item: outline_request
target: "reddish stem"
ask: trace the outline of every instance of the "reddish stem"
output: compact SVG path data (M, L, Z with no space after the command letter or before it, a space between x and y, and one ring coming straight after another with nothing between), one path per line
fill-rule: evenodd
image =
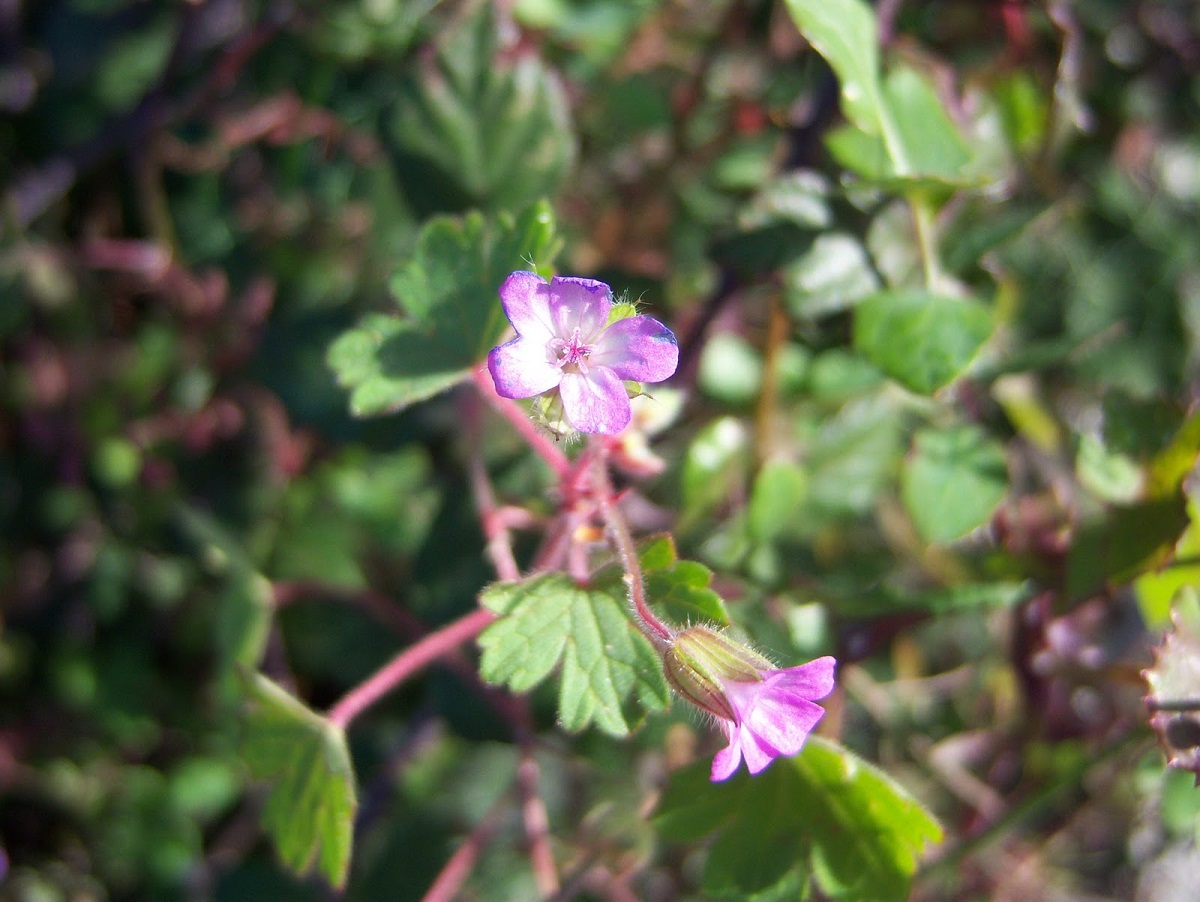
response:
M353 719L409 678L435 660L455 653L460 644L475 637L494 620L496 615L485 609L478 609L428 635L400 653L368 679L351 690L329 710L327 717L336 726L345 729Z
M598 441L594 446L596 450L594 472L597 501L611 541L622 562L629 591L629 600L634 608L648 638L657 645L669 644L674 636L672 630L656 618L646 603L643 576L635 544L627 523L614 502L613 491L608 475L606 447Z
M500 826L501 817L509 801L508 797L502 797L489 811L485 817L462 843L446 863L430 888L422 898L422 902L448 902L458 897L459 890L473 870L480 853Z
M497 394L490 374L484 366L474 370L473 379L482 397L492 408L506 419L526 441L530 446L552 469L557 479L561 482L566 479L570 471L570 464L566 456L559 446L537 428L525 411L513 401Z
M530 861L537 887L542 898L546 898L557 892L560 886L549 838L549 827L547 811L539 790L540 771L529 744L525 743L522 748L521 758L517 772L517 783L522 802L522 812L526 834L529 844Z

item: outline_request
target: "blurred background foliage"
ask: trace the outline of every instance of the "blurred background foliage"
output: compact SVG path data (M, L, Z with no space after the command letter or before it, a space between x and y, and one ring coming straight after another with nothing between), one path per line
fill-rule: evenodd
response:
M671 526L683 554L712 566L733 619L783 662L834 650L845 664L826 728L912 789L942 819L948 841L916 879L917 899L1192 898L1199 799L1188 775L1165 771L1145 718L1140 677L1176 594L1194 590L1194 566L1154 572L1178 542L1196 560L1184 479L1198 443L1183 430L1200 367L1200 11L1189 0L879 0L888 94L908 112L917 169L899 175L839 113L837 81L777 1L522 0L495 4L457 0L21 0L0 4L0 354L0 598L0 897L17 900L330 898L320 880L290 877L259 830L261 795L240 757L241 665L259 665L320 711L416 636L473 608L490 572L468 486L460 393L446 394L391 416L357 420L325 357L332 342L368 314L395 309L388 285L434 214L516 215L548 197L563 244L559 271L605 279L672 325L681 339L682 414L656 441L667 471L646 485L645 530ZM505 792L517 762L508 731L462 673L438 668L386 700L350 735L361 800L348 899L419 899L461 837ZM665 842L641 816L672 767L711 739L684 711L653 718L632 741L556 734L553 698L537 693L544 788L559 860L579 875L578 898L619 898L589 884L598 867L640 898L703 898L693 846ZM873 298L920 285L921 251L902 195L914 185L935 209L945 284L977 305L899 320ZM517 822L504 820L470 878L468 899L534 898ZM489 422L483 444L499 495L545 510L546 474L502 424ZM936 393L940 350L971 334L969 375ZM932 346L918 371L891 352L907 340Z

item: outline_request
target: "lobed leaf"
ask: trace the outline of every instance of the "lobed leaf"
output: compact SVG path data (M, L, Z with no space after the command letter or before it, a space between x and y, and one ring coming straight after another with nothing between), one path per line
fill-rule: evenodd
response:
M480 635L482 677L490 682L506 686L515 692L528 692L559 670L559 717L564 728L575 733L592 724L610 735L625 736L639 725L648 711L665 709L671 702L659 655L632 620L622 568L613 565L598 573L590 586L580 586L564 573L545 574L521 582L496 584L483 592L482 603L501 617ZM713 573L700 563L678 560L673 540L666 535L649 540L639 551L647 600L664 618L679 623L729 623L721 598L709 587Z
M411 257L394 275L391 288L405 317L373 314L339 337L330 348L327 360L342 386L351 390L351 411L358 417L394 412L435 395L466 379L508 328L499 300L498 287L512 270L547 267L557 249L554 219L548 205L543 201L515 218L503 213L489 221L477 212L460 219L436 216L422 229Z
M834 743L812 736L799 756L778 761L754 778L741 771L726 783L710 783L706 761L673 773L655 820L662 836L685 843L716 833L703 876L704 891L712 896L745 895L769 889L793 873L813 879L824 895L836 899L904 900L925 843L941 841L942 831L934 817L886 774Z
M314 868L336 888L346 885L352 849L354 817L357 805L354 774L343 730L320 716L262 674L254 674L247 678L246 689L250 703L242 752L252 775L271 784L262 815L264 828L271 837L285 866L300 876Z
M559 714L562 727L575 733L593 724L608 735L624 737L639 725L647 711L665 709L670 699L658 654L630 620L622 587L610 583L594 587L581 587L565 574L551 573L520 582L496 584L483 592L482 604L502 616L478 637L483 651L480 668L483 679L525 693L545 680L556 668L560 668Z
M555 190L575 157L575 143L566 98L560 84L537 55L502 46L496 12L491 4L482 4L478 11L447 32L435 56L420 58L414 70L400 80L396 104L385 124L400 178L414 204L424 212L468 209L500 210L517 208Z

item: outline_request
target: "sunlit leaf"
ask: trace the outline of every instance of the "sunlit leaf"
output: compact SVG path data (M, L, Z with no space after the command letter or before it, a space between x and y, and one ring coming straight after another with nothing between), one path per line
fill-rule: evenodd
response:
M547 267L557 249L554 219L547 204L537 204L515 219L503 213L490 222L475 212L460 220L441 216L430 221L422 231L412 256L396 273L391 284L398 304L406 316L372 315L338 338L329 349L328 361L343 386L351 390L351 407L356 416L366 416L396 411L437 394L466 379L508 328L497 291L506 276L514 270Z
M523 49L503 47L495 6L481 3L476 12L442 34L436 55L418 57L414 70L399 80L397 102L386 124L395 154L398 174L416 208L426 212L458 212L473 208L491 211L519 208L554 190L575 156L575 146L567 103L560 84L537 55Z
M343 731L313 711L262 674L253 674L246 679L249 706L242 754L253 776L270 784L262 817L264 827L271 837L283 863L297 875L315 869L336 888L344 885L349 871L355 810L357 806L354 774Z
M666 838L688 842L716 833L704 870L704 891L714 896L742 895L761 891L778 883L791 871L809 877L830 899L904 900L924 845L941 840L942 830L932 815L888 776L840 746L812 736L796 758L779 760L754 778L741 771L727 783L710 783L706 761L673 773L655 819Z
M911 390L923 394L929 394L946 385L964 372L992 332L993 322L989 311L976 301L938 295L918 290L880 292L864 300L855 311L854 346L884 372Z
M990 439L977 427L968 424L942 429L927 429L917 433L912 454L906 461L901 475L901 489L904 503L919 533L927 542L945 542L954 540L985 524L1007 493L1008 483L1005 459L1002 447Z
M622 586L611 582L601 587L583 588L565 574L552 572L518 583L499 583L484 591L482 602L501 617L480 635L482 677L490 682L505 685L515 692L528 692L560 668L559 717L564 729L577 733L592 724L612 736L625 736L638 726L648 710L661 710L670 699L658 654L630 620Z

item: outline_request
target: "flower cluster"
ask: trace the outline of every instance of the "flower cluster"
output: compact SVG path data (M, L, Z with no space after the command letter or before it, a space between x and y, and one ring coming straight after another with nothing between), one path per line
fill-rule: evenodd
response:
M714 757L711 774L713 781L722 781L733 775L744 757L751 775L761 772L775 757L796 755L825 711L815 702L833 691L835 660L827 656L796 667L778 669L759 654L707 627L695 626L678 633L664 657L665 672L672 685L687 700L716 717L729 745Z
M675 336L665 325L646 315L632 315L614 319L611 289L603 282L573 277L555 277L548 283L533 272L513 272L499 288L503 309L518 336L489 352L488 367L499 395L509 398L529 398L541 395L556 396L568 425L583 433L618 434L631 420L630 399L624 381L655 383L670 378L678 365L678 349Z

